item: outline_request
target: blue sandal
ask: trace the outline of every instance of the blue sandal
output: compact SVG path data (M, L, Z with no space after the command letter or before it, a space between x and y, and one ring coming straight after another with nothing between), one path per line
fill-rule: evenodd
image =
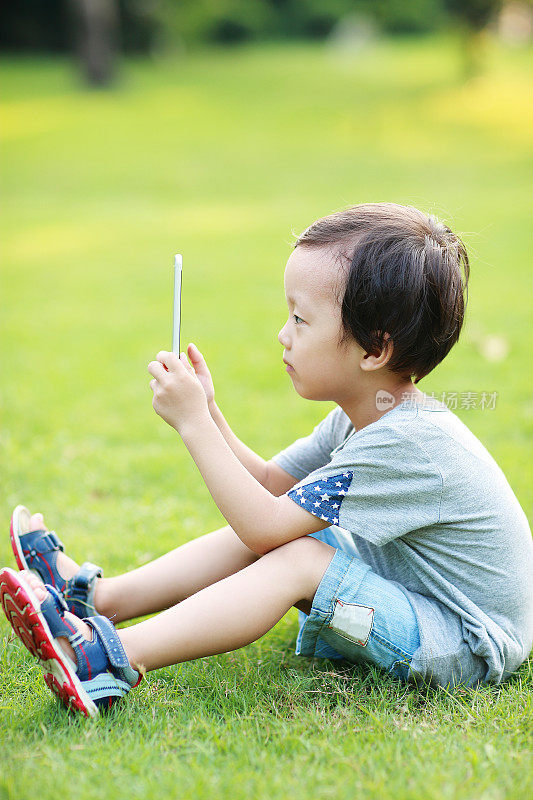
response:
M31 515L27 508L19 504L14 510L11 521L10 536L12 547L18 567L22 570L30 570L36 573L44 583L52 585L63 597L67 603L69 611L81 618L97 615L94 605L94 595L97 578L103 575L102 569L90 562L83 563L78 572L71 578L67 580L62 577L57 568L57 551L64 551L64 546L54 531L40 530L31 531Z
M50 689L66 706L89 716L95 716L102 710L111 707L117 700L122 698L142 680L142 673L131 667L115 628L108 618L101 616L94 616L84 620L92 629L92 641L87 641L65 616L67 606L61 594L52 585L46 585L49 595L40 604L31 588L20 574L9 568L5 568L0 571L0 600L8 619L16 633L33 656L40 660L46 683ZM67 655L57 640L59 636L67 638L75 652L77 665Z

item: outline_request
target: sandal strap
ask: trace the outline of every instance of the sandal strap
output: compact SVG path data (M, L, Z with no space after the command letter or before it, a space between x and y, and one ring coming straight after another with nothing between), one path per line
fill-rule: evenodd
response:
M62 593L53 586L49 584L43 584L48 591L52 601L53 605L58 613L68 611L68 607L63 597ZM45 603L50 601L47 597ZM41 610L42 608L44 604L41 604Z
M81 618L97 614L94 604L94 596L96 585L96 578L102 577L103 573L102 568L90 562L84 562L76 574L71 578L66 581L63 591L64 596L72 613Z
M57 568L57 551L64 551L64 545L54 531L40 529L20 535L19 539L28 568L36 571L44 582L53 585L62 593L68 602L69 610L77 616L83 618L96 614L94 603L94 595L97 577L102 577L103 573L102 568L90 562L85 562L74 576L68 580L63 578Z
M124 668L130 665L114 625L108 618L100 615L97 615L86 619L87 624L96 631L102 647L106 654L110 664L116 668Z
M64 545L54 531L43 530L29 532L20 536L20 541L24 554L29 556L31 560L38 555L56 551L64 551Z
M52 584L43 584L48 591L48 595L41 604L41 611L54 637L62 636L66 637L69 641L76 638L78 631L64 619L64 614L68 611L68 607L61 593Z
M101 673L110 672L118 679L125 682L132 688L140 681L140 673L131 667L114 625L108 618L100 615L89 617L84 620L93 630L92 640L86 640L83 636L64 616L68 607L60 592L53 586L45 584L49 594L41 604L41 611L54 637L62 636L66 637L75 653L77 665L76 673L80 681L91 681Z
M64 545L54 531L48 531L43 528L20 535L19 541L28 569L36 571L44 582L52 583L61 591L64 586L64 582L57 569L57 553L64 550Z
M90 589L91 583L94 581L95 577L102 577L103 573L102 568L90 562L84 562L77 573L69 581L73 588L86 592Z
M131 666L114 625L107 617L100 615L95 615L84 620L93 630L95 635L91 644L99 647L101 652L107 660L107 672L112 674L117 685L122 684L128 691L140 683L143 674ZM82 681L82 675L78 675Z

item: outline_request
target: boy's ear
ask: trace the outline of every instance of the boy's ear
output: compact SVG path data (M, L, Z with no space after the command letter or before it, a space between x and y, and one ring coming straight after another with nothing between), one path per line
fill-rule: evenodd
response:
M372 371L384 367L391 359L393 352L393 341L389 334L385 332L383 335L384 343L381 351L377 354L366 353L361 360L360 365L361 369L365 371Z

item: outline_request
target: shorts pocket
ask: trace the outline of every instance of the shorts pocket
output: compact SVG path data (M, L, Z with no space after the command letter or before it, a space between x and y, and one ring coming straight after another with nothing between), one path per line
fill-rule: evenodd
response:
M334 612L331 619L327 627L331 629L336 634L362 647L367 645L373 625L374 619L375 609L369 606L344 602L338 599L335 602Z

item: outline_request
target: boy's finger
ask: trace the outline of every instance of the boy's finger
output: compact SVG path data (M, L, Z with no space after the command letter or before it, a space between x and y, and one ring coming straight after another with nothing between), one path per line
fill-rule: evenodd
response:
M192 360L197 361L201 361L203 357L198 349L193 343L189 344L188 349L189 356Z
M160 351L156 357L158 362L166 366L168 372L173 366L175 369L179 360L178 356L172 352L166 351Z
M158 361L153 361L148 364L148 370L151 375L157 379L162 379L165 375L166 371L162 363Z
M196 370L197 370L203 367L207 368L205 359L201 353L195 345L189 345L189 354L191 361L194 365Z
M156 357L157 360L163 362L164 360L165 364L168 364L172 357L177 358L177 356L173 353L171 353L167 350L160 350Z
M191 365L190 365L185 352L182 352L180 356L181 361L190 373L194 375L195 371Z

